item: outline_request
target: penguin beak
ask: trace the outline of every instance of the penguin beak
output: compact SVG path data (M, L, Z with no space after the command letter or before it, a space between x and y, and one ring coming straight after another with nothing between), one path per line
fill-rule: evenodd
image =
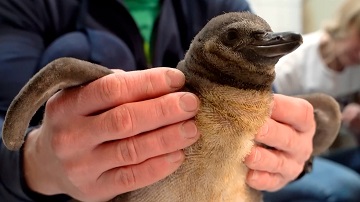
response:
M257 34L254 36L255 40L250 44L250 48L254 51L259 55L267 57L280 57L285 55L291 52L301 45L303 40L302 41L302 36L299 34L294 33L290 32L277 32L279 33L271 32L267 32L265 33Z

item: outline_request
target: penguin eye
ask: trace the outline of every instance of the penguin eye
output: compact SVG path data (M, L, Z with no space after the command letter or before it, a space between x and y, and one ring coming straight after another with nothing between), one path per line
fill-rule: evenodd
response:
M236 30L232 29L231 29L227 31L226 35L226 39L229 43L230 42L238 39L238 32Z
M223 32L222 38L222 42L225 44L223 45L230 46L235 45L239 38L239 34L236 29L231 29L227 30L224 34Z

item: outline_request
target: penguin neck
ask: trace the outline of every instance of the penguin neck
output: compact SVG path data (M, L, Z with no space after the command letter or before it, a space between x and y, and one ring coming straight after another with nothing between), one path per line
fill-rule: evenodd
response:
M271 87L275 76L275 71L269 73L265 71L250 71L243 67L240 67L238 63L229 61L225 63L215 63L220 60L218 58L213 61L206 60L199 60L200 57L192 54L189 54L187 59L184 62L184 67L185 71L198 78L202 78L208 80L212 83L218 85L230 86L236 88L246 90L267 91L271 91ZM224 73L221 69L226 69L232 68L229 66L233 66L233 69L242 69L242 71L238 71L237 75L228 73ZM192 85L196 85L195 81L191 81Z

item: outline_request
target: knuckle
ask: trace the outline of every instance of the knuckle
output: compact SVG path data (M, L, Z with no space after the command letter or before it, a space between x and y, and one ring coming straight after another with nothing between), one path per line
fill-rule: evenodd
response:
M118 79L113 79L116 78L122 78L120 77L116 77L116 76L111 74L107 77L103 77L105 78L102 80L101 81L100 90L98 96L99 94L99 99L104 102L108 102L114 95L122 94L122 86L125 84L121 84L124 82L118 82Z
M83 173L84 170L81 168L80 168L79 164L67 161L66 162L62 162L63 171L67 179L68 180L72 183L71 184L75 186L79 189L80 176L84 176L80 173Z
M126 140L120 141L117 148L117 152L114 152L117 154L117 158L120 163L127 165L133 164L138 162L139 158L135 145L134 140L133 138L127 138Z
M134 188L136 184L136 178L134 172L134 170L130 167L123 167L118 170L117 175L115 179L116 179L116 185L117 183L120 187L124 187L124 188L129 190Z
M106 82L106 79L101 86L100 90L99 91L99 99L101 102L105 102L105 103L109 101L107 100L110 100L112 94L111 93L112 89L111 91L111 86L113 86L109 83L111 82Z
M277 162L274 170L273 171L274 173L283 171L285 163L285 159L283 155L280 155Z
M294 135L297 133L294 128L290 128L291 130L291 134L295 134L293 135L288 135L284 136L284 144L285 148L292 150L295 149L294 146L294 139L297 139L293 137L295 136Z
M146 85L144 85L145 91L144 91L146 95L151 95L155 90L159 83L159 78L155 75L148 73L150 74L145 74L146 80L145 78L146 82Z
M89 169L90 165L84 164L79 164L78 161L74 162L75 161L65 161L67 162L62 162L62 166L64 175L67 181L69 181L72 186L76 189L78 197L79 196L81 196L81 198L92 198L93 193L94 195L93 189L95 184L93 182L94 179L90 177L90 179L89 180L89 175L84 174L85 172L86 174Z
M292 180L296 179L303 170L304 168L304 164L300 164L302 165L298 165L296 168L295 170L294 168L294 172L291 179Z
M169 104L171 102L167 102L169 101L167 97L165 96L164 96L159 99L159 102L156 102L156 104L155 108L157 117L168 117L172 114L170 109Z
M298 147L298 151L299 152L293 153L298 156L296 156L298 160L302 161L306 161L310 158L313 153L313 140L310 138L306 138L309 140L301 141L305 144L301 144L301 147ZM303 136L301 137L305 138L307 137Z
M160 134L157 139L157 142L160 150L166 150L167 148L171 148L171 146L164 135L162 134Z
M314 109L312 105L307 101L303 99L300 99L300 104L303 109L302 111L304 112L304 123L306 123L310 125L310 124L314 118Z
M52 137L50 141L50 146L55 153L56 154L60 153L58 152L62 150L62 136L56 135L55 135L53 136Z
M304 149L304 155L305 161L309 159L311 156L313 151L313 147L311 145L313 144L307 144L307 145Z
M67 163L63 163L62 166L65 174L70 181L72 182L76 181L74 180L74 176L77 176L73 174L77 172L74 171L76 170L73 164ZM71 184L75 184L77 183L73 183Z
M274 181L274 186L271 187L273 188L268 189L273 192L276 191L280 190L285 184L286 183L282 182L283 181L279 179L281 178L276 178L275 183Z
M125 132L132 132L134 129L134 124L133 122L134 116L132 115L131 108L130 108L126 105L122 105L119 107L111 113L110 114L110 118L105 120L109 123L105 124L108 128L106 130L110 132L120 132L118 131Z
M66 113L63 106L64 106L68 105L65 102L64 96L61 96L61 92L58 92L47 101L45 107L45 113L47 117L51 117L54 118L58 116L59 115L66 115Z
M56 104L56 100L53 98L49 99L46 103L45 110L46 115L50 117L54 117L56 112L58 112L58 106L60 106Z
M289 169L289 175L287 179L287 182L293 180L297 178L302 171L304 166L304 164L297 164L291 169Z
M51 136L50 145L50 146L52 150L56 156L57 158L62 159L67 155L69 150L67 149L69 144L68 137L66 134L58 134Z

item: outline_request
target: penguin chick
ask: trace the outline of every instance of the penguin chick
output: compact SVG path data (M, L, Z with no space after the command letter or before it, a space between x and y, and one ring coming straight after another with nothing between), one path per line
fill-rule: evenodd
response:
M120 195L111 201L169 201L173 202L180 201L244 201L248 202L261 201L261 194L245 184L247 169L243 162L244 157L249 153L253 143L254 136L270 114L270 104L272 100L271 85L275 75L274 65L280 57L290 52L300 45L302 39L300 35L289 33L273 33L267 23L262 19L251 13L227 13L210 20L194 39L183 61L178 64L178 68L186 75L186 86L184 90L190 91L198 95L201 101L200 111L196 117L196 123L202 135L198 142L185 149L186 159L182 166L167 178L147 187ZM18 149L22 144L26 128L34 112L53 94L60 89L89 82L112 72L105 67L70 58L62 58L52 62L45 67L31 79L15 98L7 113L3 129L3 140L8 149Z
M201 134L200 139L193 145L185 149L186 160L176 172L159 182L139 190L125 194L116 201L176 201L180 202L185 201L207 202L232 201L257 202L261 201L261 193L247 186L245 182L248 169L243 163L244 158L248 155L254 143L254 136L270 115L271 111L270 107L273 97L271 90L271 86L275 76L274 67L279 58L297 48L302 43L302 36L291 33L273 33L270 27L262 18L250 13L227 13L214 18L199 32L192 42L184 60L179 63L177 68L185 74L186 80L185 89L196 94L199 98L201 104L199 112L195 118L196 124Z

